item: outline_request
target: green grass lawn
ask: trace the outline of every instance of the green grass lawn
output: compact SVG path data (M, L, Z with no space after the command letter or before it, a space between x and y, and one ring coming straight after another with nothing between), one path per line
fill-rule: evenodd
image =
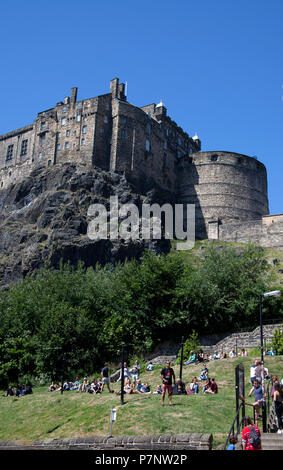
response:
M165 407L161 407L161 395L125 395L125 405L120 405L120 396L108 393L106 387L103 394L94 396L88 393L66 392L62 395L58 391L49 393L46 387L35 388L33 395L21 397L0 397L0 440L23 440L27 442L36 439L82 437L89 437L97 435L109 436L109 420L111 408L117 408L117 420L113 425L113 436L164 433L213 433L214 449L220 444L224 444L235 415L235 366L241 362L245 367L246 397L251 387L249 376L250 365L254 362L255 357L248 357L215 361L208 363L210 377L214 377L219 387L219 393L215 395L203 395L201 391L197 395L173 396L174 407L168 406L168 400L166 396ZM267 357L264 362L270 373L283 377L283 364L282 357ZM153 372L146 372L141 375L142 382L149 381L152 391L161 382L159 374L162 367L158 366ZM183 380L188 384L193 376L199 377L201 365L183 366ZM177 378L179 373L179 366L173 366ZM114 390L120 390L120 383L112 385ZM252 409L247 407L246 414L252 413ZM203 383L199 380L201 389Z

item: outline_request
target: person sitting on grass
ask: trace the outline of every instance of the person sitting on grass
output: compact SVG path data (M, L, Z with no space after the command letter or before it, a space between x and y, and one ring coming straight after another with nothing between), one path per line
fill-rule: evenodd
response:
M30 385L26 385L24 386L23 395L26 395L33 394L32 386Z
M197 381L197 378L195 377L193 377L188 389L187 394L191 394L194 393L194 394L198 393L199 389L199 385Z
M217 394L218 392L218 387L216 383L214 378L211 378L211 381L209 387L206 388L204 392L204 393Z
M57 384L56 386L55 382L52 381L51 385L50 385L48 390L49 392L56 391L57 387Z
M221 353L217 351L216 350L213 357L215 361L216 360L217 360L221 358Z
M179 377L176 382L176 390L177 394L185 394L187 393L186 391L185 384Z
M87 378L88 377L84 377L83 381L79 386L78 391L84 392L88 392L87 391L89 385L89 382Z
M124 392L128 394L130 394L134 393L134 386L131 382L130 378L127 378L126 381L124 388Z
M150 362L146 368L145 370L146 372L151 371L155 370L154 369L154 365Z
M205 382L205 383L202 389L202 393L206 393L204 392L209 389L211 384L211 380L209 377Z
M156 390L155 390L151 393L156 394L162 394L162 386L160 385L158 385Z
M196 353L193 352L195 351L191 351L190 353L190 357L189 357L188 361L187 361L183 364L188 365L196 362Z
M11 396L15 396L15 394L14 389L10 386L9 385L6 391L6 394L2 395L4 397Z
M204 366L201 371L200 374L200 380L207 380L208 378L208 373L209 371L207 367L205 366Z

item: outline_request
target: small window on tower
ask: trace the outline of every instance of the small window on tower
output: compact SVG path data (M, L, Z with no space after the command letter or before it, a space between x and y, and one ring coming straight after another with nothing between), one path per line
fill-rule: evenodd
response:
M150 152L151 148L151 145L149 140L147 139L146 138L146 143L145 147L147 152Z
M82 128L82 133L85 134L86 134L87 130L87 126L85 124Z
M12 144L8 146L7 150L6 159L7 161L12 159L13 155L13 144Z
M215 154L211 156L211 161L217 161L218 160L218 156L219 155Z
M23 140L21 146L21 151L20 156L25 156L27 153L28 140Z

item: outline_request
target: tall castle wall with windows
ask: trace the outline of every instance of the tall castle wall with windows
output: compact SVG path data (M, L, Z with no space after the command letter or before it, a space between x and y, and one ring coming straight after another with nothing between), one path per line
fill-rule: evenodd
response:
M72 88L70 97L66 97L64 101L57 103L55 107L39 113L33 124L0 136L0 189L25 177L37 166L46 166L69 162L74 162L99 167L106 170L123 173L139 188L150 189L153 183L174 194L176 179L175 166L176 160L184 155L200 151L200 140L189 137L167 114L165 106L161 103L157 105L153 104L139 108L127 102L125 94L125 85L116 78L110 81L110 93L77 102L77 88Z
M35 168L52 166L56 172L56 165L75 163L89 167L97 167L108 171L124 173L128 181L132 183L136 192L145 193L155 187L161 201L195 205L196 238L219 238L234 241L256 240L263 244L278 246L283 249L283 215L269 217L267 189L267 176L265 166L255 158L226 151L201 152L201 142L197 136L191 137L168 116L166 108L162 102L141 107L136 107L128 102L125 95L125 85L116 78L110 81L110 92L93 98L77 101L77 88L72 88L70 96L52 108L39 113L32 124L0 136L0 198L1 190L28 177Z

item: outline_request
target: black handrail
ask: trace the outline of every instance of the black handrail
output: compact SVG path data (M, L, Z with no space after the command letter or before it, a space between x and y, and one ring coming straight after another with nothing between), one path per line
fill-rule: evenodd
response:
M226 450L229 440L231 434L234 435L235 433L235 431L234 430L236 421L238 422L240 411L244 406L244 402L242 403L241 403L238 409L232 425L229 432L227 439L225 443L224 450ZM243 418L239 421L239 425L238 423L236 434L238 434L241 428L243 420Z

